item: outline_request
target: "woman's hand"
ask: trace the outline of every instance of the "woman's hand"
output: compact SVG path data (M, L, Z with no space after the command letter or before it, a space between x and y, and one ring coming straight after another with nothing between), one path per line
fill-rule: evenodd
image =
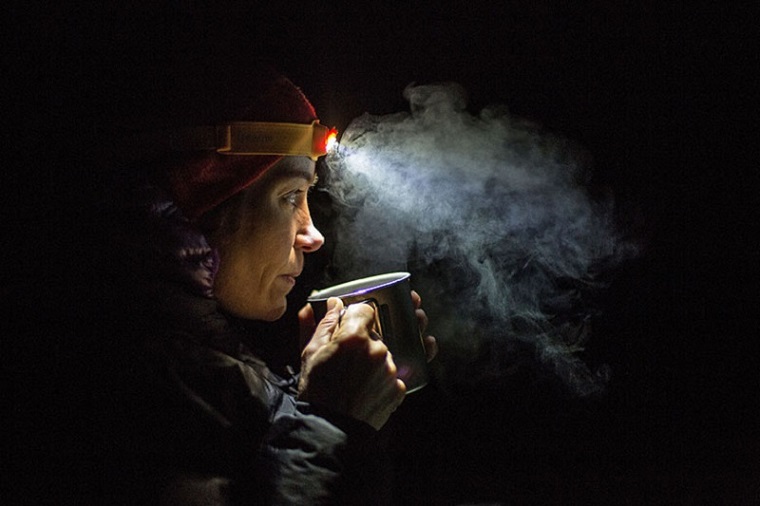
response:
M331 298L328 302L328 311L315 330L312 338L303 350L301 376L299 384L299 398L306 401L365 422L379 430L404 399L406 388L403 382L397 378L397 368L384 342L372 338L371 332L374 319L374 309L366 304L354 304L345 309L341 299ZM298 313L305 331L313 322L313 313L308 305Z
M302 356L311 354L322 342L326 335L329 338L331 331L327 335L322 330L322 339L310 339L314 336L316 329L316 324L314 320L313 308L310 304L306 304L298 313L300 328L300 336L301 348L304 350ZM422 301L420 295L412 289L411 296L419 324L420 332L423 336L423 342L425 349L426 357L428 362L432 361L438 353L438 346L435 337L424 334L428 324L428 318L424 310L421 309ZM339 315L333 315L329 314L329 309L335 306L330 306L328 301L328 313L323 321L328 329L332 329L337 321Z
M425 311L421 309L422 301L420 296L416 291L412 290L411 295L416 314L419 324L420 331L423 336L423 342L425 349L426 357L428 362L432 361L438 353L438 346L435 337L428 335L424 335L429 321Z
M303 347L301 377L299 385L299 398L366 422L378 429L383 426L392 413L403 400L405 386L401 380L396 379L396 367L391 354L381 341L373 339L371 335L374 318L372 307L366 304L355 304L346 309L339 298L331 298L327 303L328 311L320 323L316 326L312 307L308 304L299 311L299 318ZM421 305L421 297L413 290L411 296L423 341L427 360L431 362L438 352L437 340L432 336L424 335L429 320Z

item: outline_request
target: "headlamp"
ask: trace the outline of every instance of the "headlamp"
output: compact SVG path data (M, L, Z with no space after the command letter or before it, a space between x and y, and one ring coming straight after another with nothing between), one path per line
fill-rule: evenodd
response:
M212 126L193 127L175 130L170 135L170 145L173 150L180 151L213 150L224 155L262 155L307 156L314 160L326 154L337 137L337 130L321 125L317 119L310 124L267 122L233 122Z

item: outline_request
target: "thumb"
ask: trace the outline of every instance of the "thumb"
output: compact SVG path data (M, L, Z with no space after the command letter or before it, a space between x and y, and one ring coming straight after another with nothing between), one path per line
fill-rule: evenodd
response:
M327 311L325 315L318 324L309 343L309 346L320 346L329 342L339 322L340 316L344 306L342 300L336 297L330 297L327 302Z

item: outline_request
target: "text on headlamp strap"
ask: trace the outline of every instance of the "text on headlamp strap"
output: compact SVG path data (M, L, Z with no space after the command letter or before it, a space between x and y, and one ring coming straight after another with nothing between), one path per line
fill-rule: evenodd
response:
M171 136L171 148L178 151L213 150L226 155L262 155L307 156L314 160L327 153L328 145L337 133L335 129L328 128L315 121L310 124L267 122L232 122L214 126L191 127L174 131Z

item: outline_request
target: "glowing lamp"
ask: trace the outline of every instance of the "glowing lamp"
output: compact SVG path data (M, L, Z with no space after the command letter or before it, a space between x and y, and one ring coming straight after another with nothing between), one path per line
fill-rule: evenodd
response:
M331 128L328 133L325 140L325 153L329 152L334 149L337 143L337 136L338 132L336 128Z

